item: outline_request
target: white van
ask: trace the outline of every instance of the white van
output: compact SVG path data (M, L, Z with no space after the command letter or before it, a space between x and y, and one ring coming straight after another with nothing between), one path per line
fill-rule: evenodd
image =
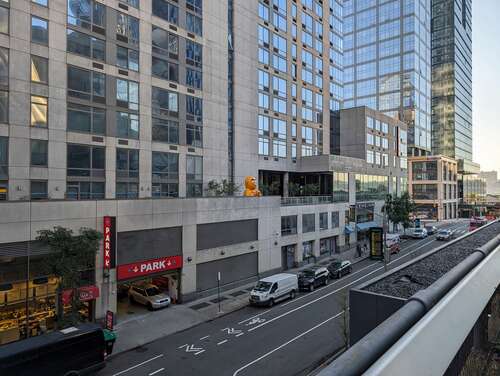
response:
M272 306L277 302L289 298L294 299L295 295L298 290L298 278L296 274L280 273L260 280L252 290L249 297L250 304Z

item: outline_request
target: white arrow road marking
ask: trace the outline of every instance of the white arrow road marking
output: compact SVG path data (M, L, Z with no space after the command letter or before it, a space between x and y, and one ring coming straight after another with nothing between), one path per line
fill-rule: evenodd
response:
M113 376L117 376L125 373L136 368L141 366L154 360L164 356L164 354L160 354L156 356L145 361L135 365L129 368L112 375Z
M233 373L233 376L237 376L241 371L247 368L265 358L284 347L300 338L321 326L334 319L340 316L345 312L343 311L336 314L337 315L331 317L311 328L288 341L276 348L272 350L251 362L245 365L237 370Z
M223 328L225 329L220 330L224 332L225 330L227 333L228 334L238 334L242 332L241 330L236 330L233 328Z
M151 373L150 372L148 376L152 376L164 370L166 368L161 368Z
M190 345L186 344L184 345L179 347L178 349L185 348L185 352L200 352L200 350L203 350L204 352L203 348L198 348L193 345Z

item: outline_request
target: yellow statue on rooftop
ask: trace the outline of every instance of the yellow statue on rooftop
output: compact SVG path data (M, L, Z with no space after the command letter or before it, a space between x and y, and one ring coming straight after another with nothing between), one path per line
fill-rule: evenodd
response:
M248 175L245 179L245 189L243 195L246 197L258 197L262 196L262 194L257 188L256 181L255 177L249 176Z

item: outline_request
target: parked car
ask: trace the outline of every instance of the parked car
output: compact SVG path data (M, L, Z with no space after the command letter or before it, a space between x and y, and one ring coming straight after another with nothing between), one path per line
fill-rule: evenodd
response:
M417 239L422 239L426 238L428 234L426 229L424 228L415 228L412 234L412 238Z
M161 292L158 287L152 284L136 284L132 285L129 291L129 297L130 301L144 305L148 307L148 309L152 310L169 306L171 301L170 297L166 294Z
M446 241L451 239L453 235L453 233L452 231L447 229L442 229L444 230L441 230L437 233L436 240L439 240Z
M266 305L271 307L278 301L288 298L293 299L298 291L298 279L296 274L280 273L260 280L252 290L249 299L251 305Z
M325 267L314 267L316 268L311 268L303 270L299 275L298 281L299 289L313 291L317 287L321 285L327 285L329 280L329 270Z
M352 266L350 261L345 261L335 260L329 264L327 268L332 278L341 278L343 275L350 274L352 270Z
M428 235L432 235L436 233L437 233L438 230L436 226L432 226L432 225L430 226L425 226L425 230L426 230Z

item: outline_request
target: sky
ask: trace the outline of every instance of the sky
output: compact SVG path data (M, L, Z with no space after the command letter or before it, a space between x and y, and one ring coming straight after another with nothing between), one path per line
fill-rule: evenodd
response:
M496 170L500 173L500 71L499 67L500 57L500 0L473 0L473 22L472 26L473 36L473 143L473 158L475 162L480 163L482 171Z

